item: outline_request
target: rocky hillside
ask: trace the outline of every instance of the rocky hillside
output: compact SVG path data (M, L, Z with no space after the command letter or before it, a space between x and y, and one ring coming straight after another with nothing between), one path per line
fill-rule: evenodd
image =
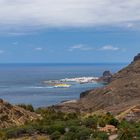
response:
M24 124L25 122L35 120L41 118L38 115L32 112L26 110L18 106L15 106L10 104L6 102L1 99L0 100L0 128L5 128L13 126L18 126Z
M134 106L139 106L140 104L140 54L138 54L134 59L132 63L125 68L121 70L117 73L112 76L111 81L108 85L102 88L95 89L88 91L85 92L81 94L81 97L79 101L72 103L66 103L60 104L54 107L56 110L60 110L65 112L69 111L70 112L93 112L102 110L111 112L116 115L124 111L125 111Z

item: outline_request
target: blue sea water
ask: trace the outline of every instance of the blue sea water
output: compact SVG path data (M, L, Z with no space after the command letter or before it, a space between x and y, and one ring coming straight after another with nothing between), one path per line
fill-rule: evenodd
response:
M100 83L76 84L68 88L49 88L43 84L43 81L50 80L58 80L66 78L86 77L98 77L102 75L103 71L108 70L109 70L113 73L117 72L120 69L127 65L128 64L0 64L0 98L1 98L11 103L16 104L24 103L27 104L31 104L35 107L47 106L51 105L56 104L62 101L74 99L78 99L81 92L97 87L104 86Z

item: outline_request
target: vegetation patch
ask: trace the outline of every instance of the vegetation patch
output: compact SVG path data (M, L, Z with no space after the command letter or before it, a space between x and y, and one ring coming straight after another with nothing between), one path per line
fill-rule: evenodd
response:
M54 110L50 109L42 109L40 108L34 111L42 115L42 119L31 122L27 122L25 125L18 127L14 127L0 130L0 136L1 140L15 139L25 137L23 136L33 137L31 136L42 135L47 136L51 140L108 140L109 136L113 135L117 135L118 136L118 140L134 140L132 139L139 140L140 138L140 124L138 121L137 123L133 122L127 122L126 120L122 120L121 122L114 118L112 114L108 113L104 115L93 115L86 117L82 117L78 114L74 113L69 113L55 112Z

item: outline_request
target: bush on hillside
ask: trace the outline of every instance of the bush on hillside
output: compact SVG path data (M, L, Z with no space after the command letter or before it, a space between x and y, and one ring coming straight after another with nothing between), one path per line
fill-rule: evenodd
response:
M19 107L24 108L24 109L29 111L34 112L34 109L32 105L31 104L27 105L23 104L18 104Z

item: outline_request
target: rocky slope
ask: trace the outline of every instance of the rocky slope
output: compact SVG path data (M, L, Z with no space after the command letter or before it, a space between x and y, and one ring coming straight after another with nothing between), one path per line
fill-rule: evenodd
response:
M117 73L112 76L111 78L111 82L106 86L102 88L95 89L82 93L81 96L80 100L74 103L66 103L60 104L54 107L54 109L66 112L93 112L102 110L111 112L116 115L124 111L125 111L134 106L139 106L140 104L140 54L138 54L134 59L132 63L125 68L121 70Z
M41 117L36 114L32 112L26 110L18 106L15 106L10 104L6 102L1 99L0 100L0 128L5 128L13 126L18 126L24 124L25 122L35 120L40 118Z

